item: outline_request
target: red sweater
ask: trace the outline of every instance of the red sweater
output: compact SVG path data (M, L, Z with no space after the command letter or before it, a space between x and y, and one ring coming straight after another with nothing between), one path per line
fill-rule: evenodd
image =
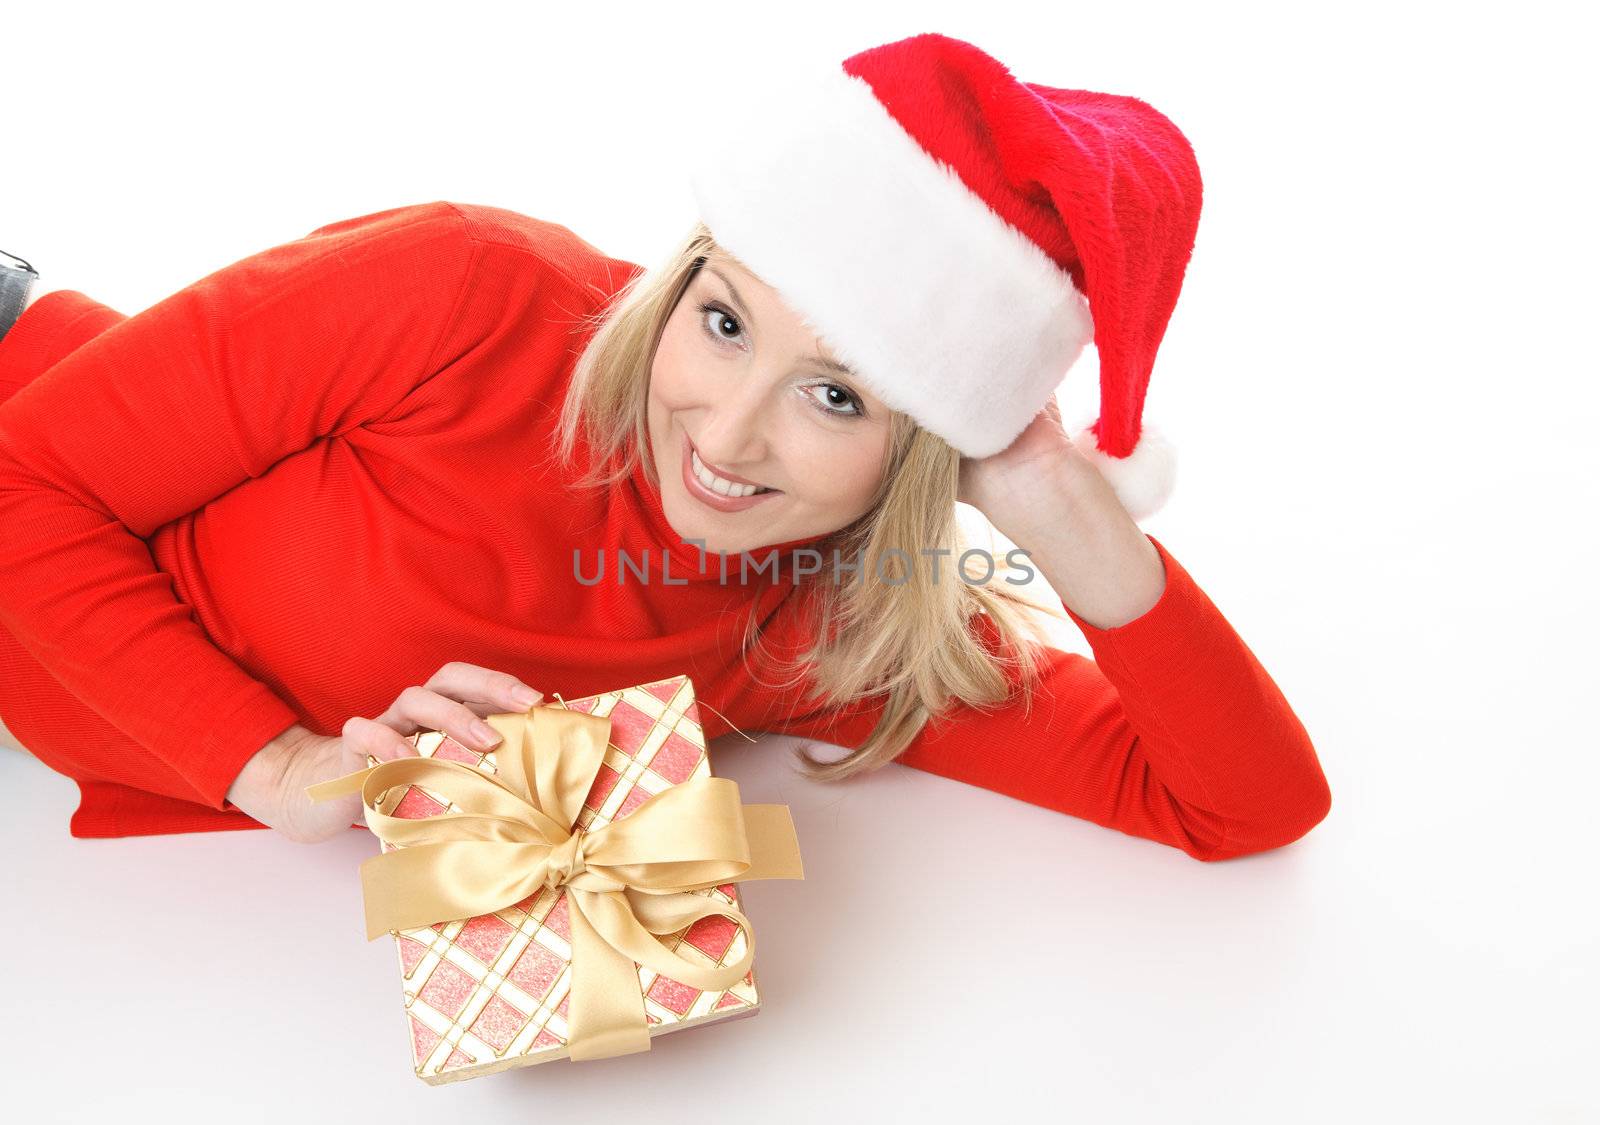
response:
M547 694L571 698L687 672L702 698L741 729L795 733L853 748L870 732L883 701L807 719L798 697L767 688L737 651L743 613L753 606L778 652L808 637L791 579L758 586L723 580L674 534L642 469L617 490L569 490L549 455L563 394L592 313L641 267L604 255L564 227L499 208L439 201L339 221L215 272L130 318L69 289L43 295L0 342L0 717L38 758L80 786L71 835L105 837L261 827L225 798L244 762L293 722L333 736L351 715L375 716L451 659L509 671ZM1217 860L1291 843L1326 815L1330 793L1309 737L1270 676L1193 579L1152 536L1167 572L1156 606L1124 626L1101 630L1076 617L1095 659L1052 649L1034 710L957 708L922 731L899 761ZM614 580L619 551L638 561L648 549L651 581ZM598 586L574 578L574 549L589 575L603 556L611 570ZM707 710L708 739L730 728Z

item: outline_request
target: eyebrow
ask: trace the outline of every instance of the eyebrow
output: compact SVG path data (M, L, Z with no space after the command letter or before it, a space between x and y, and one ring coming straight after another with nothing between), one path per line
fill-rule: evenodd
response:
M720 279L730 292L733 301L754 327L755 319L730 279L714 266L707 264L705 269ZM858 378L857 373L849 367L831 359L820 357L810 356L805 359L814 365L837 372L851 378Z

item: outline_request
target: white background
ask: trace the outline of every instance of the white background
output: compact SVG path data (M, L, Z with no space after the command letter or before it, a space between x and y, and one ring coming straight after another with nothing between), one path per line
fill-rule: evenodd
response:
M805 55L833 59L929 29L973 41L1028 81L1138 95L1169 114L1195 145L1207 191L1195 256L1154 372L1146 415L1180 447L1179 489L1146 528L1170 547L1262 659L1311 733L1334 793L1331 816L1289 848L1218 864L897 765L844 787L806 784L787 763L787 739L720 740L713 761L752 800L790 803L804 844L806 880L746 885L766 1006L757 1018L658 1038L648 1054L584 1064L563 1061L432 1090L411 1076L393 945L363 940L356 865L374 849L362 834L310 849L258 832L80 842L66 835L74 786L22 755L0 754L6 890L0 1052L8 1118L20 1121L968 1120L980 1112L1088 1122L1593 1121L1596 989L1594 672L1596 199L1591 41L1567 21L1579 5L872 4L606 6L498 4L49 5L7 5L0 27L4 136L0 245L33 261L50 287L77 288L129 314L229 262L337 219L433 198L496 204L563 223L610 254L653 264L693 220L685 173L698 145L739 143L718 127L722 109L760 93L764 60ZM1074 418L1093 408L1092 352L1062 390Z

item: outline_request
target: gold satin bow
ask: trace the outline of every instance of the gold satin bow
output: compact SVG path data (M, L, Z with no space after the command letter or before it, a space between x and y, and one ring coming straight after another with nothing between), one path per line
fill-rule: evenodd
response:
M741 805L737 784L729 778L699 777L658 792L624 818L592 831L572 828L597 775L608 743L610 719L543 703L524 713L496 713L486 719L501 735L494 776L464 763L423 757L391 760L306 789L314 802L359 790L370 830L395 848L364 861L361 868L369 941L388 932L488 914L522 901L543 887L566 887L572 943L568 1046L571 1059L582 1061L648 1050L651 1041L635 962L700 990L723 990L742 980L753 962L754 934L749 918L726 903L687 892L756 879L804 878L794 828L787 805ZM713 914L728 917L745 932L745 952L737 962L717 968L694 964L656 940ZM461 810L415 819L392 817L384 810L387 791L414 783L440 795Z

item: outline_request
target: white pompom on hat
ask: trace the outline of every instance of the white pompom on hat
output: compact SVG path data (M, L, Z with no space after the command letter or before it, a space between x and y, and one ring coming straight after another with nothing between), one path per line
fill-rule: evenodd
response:
M789 65L731 111L716 142L696 145L690 185L701 217L723 248L774 290L871 392L972 458L990 456L1008 447L1048 402L1088 343L1095 343L1100 361L1100 417L1073 438L1137 520L1163 506L1176 478L1173 448L1141 422L1147 384L1194 246L1203 188L1191 145L1168 118L1136 98L1022 82L992 56L961 40L929 32L869 49L830 65Z

